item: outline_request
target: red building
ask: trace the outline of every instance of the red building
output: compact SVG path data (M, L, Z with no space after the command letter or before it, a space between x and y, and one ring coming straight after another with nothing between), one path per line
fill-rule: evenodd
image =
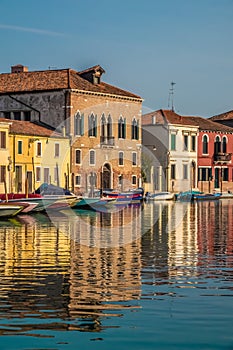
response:
M204 192L221 191L233 190L233 128L215 122L201 117L187 117L199 125L198 146L198 188Z

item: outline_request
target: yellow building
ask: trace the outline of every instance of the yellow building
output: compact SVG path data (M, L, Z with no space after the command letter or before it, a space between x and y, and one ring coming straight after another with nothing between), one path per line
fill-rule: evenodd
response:
M4 158L4 165L1 157L1 165L6 167L7 191L11 193L21 193L32 192L40 186L44 182L65 187L69 186L70 151L69 139L54 131L33 123L25 121L8 121L4 120L6 130L9 130L9 138L6 132L6 150ZM3 122L1 122L1 128L3 128ZM3 192L2 187L0 192ZM0 152L3 153L2 148Z
M5 193L6 188L5 187L8 182L9 184L9 180L8 176L9 172L7 170L9 167L10 156L9 145L9 136L8 138L9 132L10 122L6 121L8 120L1 119L0 124L0 193Z

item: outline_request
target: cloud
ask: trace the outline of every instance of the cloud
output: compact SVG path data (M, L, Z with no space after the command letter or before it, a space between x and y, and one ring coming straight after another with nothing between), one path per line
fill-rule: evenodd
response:
M0 24L0 29L7 29L11 30L20 31L29 32L41 35L56 36L65 36L65 34L57 32L50 31L41 29L25 27L10 25Z

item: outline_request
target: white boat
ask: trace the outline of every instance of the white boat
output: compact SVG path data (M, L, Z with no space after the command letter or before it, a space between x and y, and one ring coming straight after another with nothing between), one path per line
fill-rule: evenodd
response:
M147 192L145 196L146 198L146 200L156 201L173 200L174 198L174 194L169 192L163 191L165 192L159 192L153 193Z
M0 203L0 218L11 217L16 215L21 212L24 208L24 206L17 205L6 203Z

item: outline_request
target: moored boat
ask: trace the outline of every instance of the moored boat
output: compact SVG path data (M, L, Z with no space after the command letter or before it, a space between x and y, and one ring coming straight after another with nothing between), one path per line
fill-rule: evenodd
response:
M146 200L157 201L169 200L173 200L174 198L174 193L163 191L165 192L159 192L153 193L147 192L145 196Z
M116 205L137 204L141 202L143 199L144 190L142 188L138 188L138 189L120 192L121 191L109 190L104 190L103 193L103 197L105 198L109 198L116 199L115 205Z
M0 203L0 218L2 218L11 217L16 215L22 211L24 207L19 205L7 203Z

